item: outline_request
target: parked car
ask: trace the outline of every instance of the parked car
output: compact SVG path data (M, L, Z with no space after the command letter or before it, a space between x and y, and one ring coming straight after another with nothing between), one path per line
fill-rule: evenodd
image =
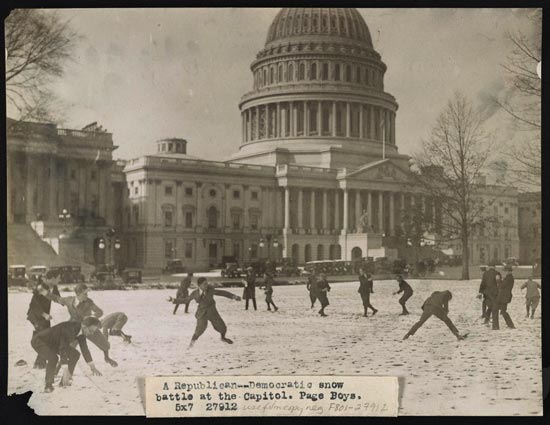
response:
M26 273L26 265L13 265L8 267L8 286L26 286L29 281L28 277Z
M297 265L295 260L290 257L286 257L282 259L280 266L276 268L278 276L287 277L296 276L300 276L300 270Z
M231 263L230 262L225 264L225 270L224 268L221 272L221 276L223 277L230 278L239 278L243 276L244 274L243 270L239 267L238 263L235 262Z
M60 273L60 283L81 283L86 281L85 277L82 273L80 266L62 266Z
M62 268L61 266L50 266L47 271L46 274L46 278L49 279L54 279L59 278L61 274Z
M28 275L30 280L34 281L38 281L39 276L40 277L45 278L48 270L46 266L32 266L29 270Z
M165 274L184 273L186 270L181 259L169 259L166 266L161 273Z
M121 272L122 281L127 284L143 283L142 282L142 270L138 269L125 269L125 270Z

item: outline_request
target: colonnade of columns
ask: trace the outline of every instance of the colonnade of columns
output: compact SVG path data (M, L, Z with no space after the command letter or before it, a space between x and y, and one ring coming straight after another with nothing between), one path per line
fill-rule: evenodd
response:
M414 208L415 205L419 206L427 222L431 222L436 230L440 226L441 210L434 200L421 194L380 190L294 188L287 186L284 190L284 228L291 231L299 232L300 230L333 231L352 233L363 232L371 232L382 233L388 236L396 236L398 228L403 226L406 219L405 212Z
M280 102L255 106L242 111L242 125L243 143L265 139L274 139L288 137L305 137L312 136L345 137L383 141L391 145L395 145L395 113L388 109L378 106L354 102L311 100Z

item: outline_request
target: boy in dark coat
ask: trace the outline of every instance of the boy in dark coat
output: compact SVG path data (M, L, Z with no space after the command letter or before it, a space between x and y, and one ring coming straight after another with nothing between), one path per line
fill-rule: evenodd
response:
M264 285L266 298L265 299L267 306L267 310L271 312L271 304L273 307L274 311L278 311L278 307L274 304L272 297L273 293L273 284L274 280L271 271L270 273L269 271L265 273Z
M480 291L483 295L486 301L488 311L485 317L485 324L488 324L492 317L493 329L495 329L495 322L498 329L498 303L497 301L498 289L496 281L496 277L497 273L495 269L495 263L491 262L489 265L489 269L484 272L482 276L482 280L480 286Z
M33 293L27 314L27 320L29 320L34 327L33 336L38 332L51 327L51 317L50 313L51 307L51 299L48 298L50 291L49 285L39 279ZM46 359L38 355L34 363L34 368L43 369L46 367ZM58 296L59 294L57 287L55 285L52 292Z
M464 339L464 336L459 335L459 332L448 316L448 303L452 298L451 292L447 290L442 292L438 291L432 293L430 297L425 301L422 307L423 312L418 322L414 324L404 337L403 339L407 339L411 336L415 334L418 329L433 315L434 315L445 323L458 340Z
M497 272L496 279L498 291L497 298L498 311L503 317L508 327L512 329L516 329L511 318L507 311L507 305L511 302L512 298L512 292L514 284L514 279L511 270L508 270L505 278L503 280L501 274ZM499 327L498 313L493 319L493 329L498 331Z
M189 295L189 289L192 282L193 273L190 272L185 278L181 281L180 286L177 291L176 298L177 299L187 298ZM175 315L180 304L176 303L173 312L174 316ZM185 313L188 313L189 303L185 303Z
M328 297L328 293L331 289L329 284L324 273L321 273L317 282L317 297L321 304L321 308L318 313L323 317L327 316L324 311L329 304Z
M257 307L255 295L256 280L256 276L252 267L247 267L247 275L244 281L245 287L244 286L243 297L246 302L245 306L245 310L248 310L249 304L249 300L252 300L254 310L257 310Z
M32 338L31 345L36 352L47 361L45 380L45 392L52 392L56 369L58 362L68 364L68 376L64 376L62 382L63 386L69 385L76 365L80 357L80 353L71 345L78 343L85 359L91 370L93 375L102 375L96 368L86 342L86 337L99 330L100 323L98 319L93 317L87 317L82 322L70 321L60 323L52 327L36 333Z
M359 272L359 279L360 285L358 291L361 297L364 309L364 317L368 317L368 311L369 307L373 312L373 316L379 311L375 308L374 308L370 302L370 294L373 293L373 282L370 274L367 274L363 268L360 268Z
M177 300L170 297L168 301L184 303L193 300L199 304L195 315L197 322L195 331L190 343L189 348L193 346L196 340L203 334L207 327L209 320L216 331L220 333L222 341L232 345L232 340L226 337L227 328L216 307L214 296L221 296L235 300L240 301L241 298L227 291L214 289L207 281L205 277L198 278L198 289L194 290L187 298Z
M318 298L318 283L317 278L314 271L313 271L311 275L309 276L306 284L306 288L309 292L309 296L311 304L311 308L313 308L315 303Z
M526 316L528 319L529 315L533 320L536 309L539 304L540 300L540 294L539 289L541 289L540 283L534 282L530 276L527 281L521 286L520 290L526 289L526 310L527 314ZM531 315L529 314L531 310Z
M405 281L401 275L397 275L396 278L399 284L399 290L392 295L396 295L402 293L404 293L399 300L399 303L402 307L402 313L399 315L408 315L409 313L406 307L406 303L409 298L413 296L413 290L411 286Z

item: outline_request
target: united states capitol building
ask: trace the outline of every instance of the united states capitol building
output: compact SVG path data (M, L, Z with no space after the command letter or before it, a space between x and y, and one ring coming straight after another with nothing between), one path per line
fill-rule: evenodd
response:
M300 263L315 260L387 256L398 257L401 242L399 236L405 211L413 206L422 206L436 241L444 218L439 205L414 186L409 156L399 153L396 126L398 104L393 95L384 90L386 66L373 45L369 30L361 14L356 9L285 8L278 13L268 30L265 45L252 61L253 87L237 101L242 121L242 140L238 151L226 161L219 162L196 158L187 154L188 141L182 138L161 139L151 146L152 154L121 162L112 161L112 149L102 145L101 157L93 191L78 190L73 200L68 188L67 202L73 202L73 216L78 209L104 219L100 224L71 224L88 228L86 244L93 244L95 228L100 235L105 226L114 226L122 240L121 260L125 265L160 271L169 259L180 258L188 268L203 269L221 262L223 256L234 256L243 262L264 258L294 257ZM470 250L473 264L483 263L493 258L519 257L518 212L518 192L512 188L502 191L481 182L480 193L493 197L498 193L494 211L502 224L498 229L474 236ZM50 197L46 206L54 220L65 204ZM26 207L23 222L35 221L35 211ZM440 246L460 255L460 245ZM85 246L82 256L89 260L92 248ZM93 170L95 146L88 157ZM56 189L44 190L53 197ZM48 227L48 219L42 218L43 227ZM113 139L103 135L100 140L105 141Z

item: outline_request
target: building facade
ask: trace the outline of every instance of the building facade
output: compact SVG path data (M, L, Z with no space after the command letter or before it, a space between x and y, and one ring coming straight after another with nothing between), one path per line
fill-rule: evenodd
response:
M537 260L541 258L541 250L542 242L541 237L542 233L541 210L541 192L531 192L529 193L521 193L518 198L519 206L519 225L518 229L519 233L520 248L519 261L525 264L534 264Z
M374 49L368 27L356 9L284 9L280 11L269 28L266 43L252 64L253 87L239 102L242 120L242 143L237 153L223 163L188 157L184 140L172 139L159 141L156 154L128 161L125 168L128 196L123 219L129 260L135 266L159 270L172 258L180 258L190 268L204 268L219 264L223 256L234 256L245 262L261 258L293 257L300 263L314 260L388 256L397 257L400 231L404 218L403 212L415 205L421 206L435 233L440 230L442 217L440 206L413 185L408 156L398 153L395 125L398 106L393 96L384 91L385 64ZM473 240L472 262L480 262L494 254L493 245L511 256L517 251L517 230L513 223L514 212L508 212L515 239L504 242L500 234ZM512 190L502 197L510 211L518 206ZM482 191L499 193L487 186Z
M115 225L114 215L118 205L122 206L122 198L115 197L113 191L124 186L122 168L112 161L112 153L116 148L113 143L112 135L94 123L80 130L58 128L55 124L16 121L8 118L7 123L7 225L29 225L59 253L67 252L75 262L94 262L94 239L103 235L107 228Z
M221 263L224 256L235 256L240 262L291 257L300 263L315 260L398 256L406 211L420 207L433 235L439 234L444 219L441 206L413 184L409 157L398 152L396 125L398 103L384 88L386 66L374 48L368 27L357 9L285 8L278 13L268 31L266 43L251 64L253 87L239 101L242 123L242 140L238 151L226 161L218 162L188 156L186 140L177 138L159 140L154 154L125 161L112 161L113 136L94 124L79 130L63 130L52 124L29 124L27 129L8 130L8 221L30 223L43 239L66 246L70 240L79 241L83 259L91 263L97 260L97 239L113 226L123 238L116 262L157 272L166 266L169 259L180 258L189 269L203 270ZM495 213L501 218L499 227L476 230L470 249L472 263L483 263L492 258L519 256L516 190L480 184L480 197L496 200ZM60 222L59 215L64 209L71 213L71 219ZM71 238L58 239L68 225ZM446 247L460 254L460 244L450 244Z

